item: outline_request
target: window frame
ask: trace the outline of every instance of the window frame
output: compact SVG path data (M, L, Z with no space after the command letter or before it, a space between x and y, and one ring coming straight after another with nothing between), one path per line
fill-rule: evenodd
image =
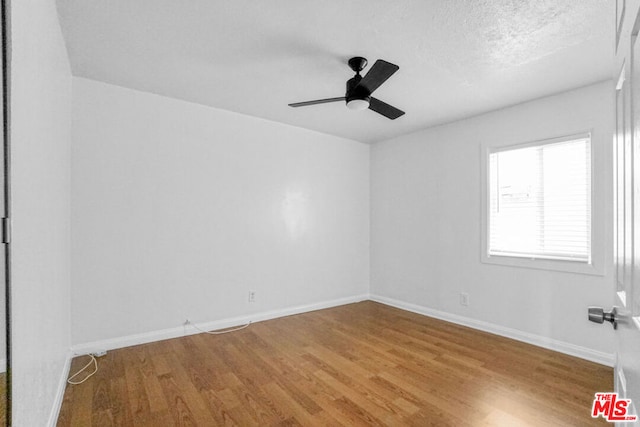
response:
M605 274L604 269L604 240L603 233L599 231L600 213L596 209L596 205L601 198L595 181L596 174L594 157L599 154L594 145L593 131L577 132L563 136L518 143L491 144L481 143L481 262L489 264L585 274L601 276ZM533 258L520 256L489 254L490 200L489 182L490 182L489 174L490 154L497 152L544 145L584 138L589 138L590 158L590 170L591 236L591 263L572 260L558 260L542 258Z

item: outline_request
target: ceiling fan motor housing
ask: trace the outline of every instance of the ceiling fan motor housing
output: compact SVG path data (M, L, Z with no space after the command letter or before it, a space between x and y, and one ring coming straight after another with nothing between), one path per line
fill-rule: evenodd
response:
M357 74L353 78L349 79L346 84L346 94L345 96L347 104L353 100L363 100L369 102L370 100L370 93L364 86L358 86L363 77Z

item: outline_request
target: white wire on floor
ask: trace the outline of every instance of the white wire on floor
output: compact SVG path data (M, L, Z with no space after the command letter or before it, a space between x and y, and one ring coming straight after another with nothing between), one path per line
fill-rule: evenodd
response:
M68 383L74 385L82 384L95 374L98 370L97 360L94 354L88 354L92 359L82 368L66 380ZM202 329L195 324L188 320L187 319L187 324L189 324L198 330L202 332L207 334L216 335L228 333L238 331L247 328L251 323L251 322L233 329L228 329L216 331L207 331ZM72 380L82 373L93 364L94 366L94 370L84 378L79 381L74 381Z
M88 379L92 376L98 371L98 367L96 357L92 354L88 354L92 359L81 369L70 377L69 377L67 381L69 384L76 385L84 383ZM94 366L94 371L87 375L86 377L79 381L73 381L73 379L86 370L92 363Z
M236 328L232 329L228 329L217 331L207 331L200 328L189 320L187 320L187 323L191 325L196 329L204 333L210 334L213 335L225 334L226 333L233 332L247 328L251 323L250 321L246 324Z

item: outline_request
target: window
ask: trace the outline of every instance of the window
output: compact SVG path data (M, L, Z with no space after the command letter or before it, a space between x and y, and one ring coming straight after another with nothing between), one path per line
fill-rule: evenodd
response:
M492 258L531 260L548 260L546 265L562 262L588 265L592 264L591 159L591 141L589 133L568 137L520 145L488 149L486 163L485 237L483 243L486 253L482 255L484 260L490 262Z

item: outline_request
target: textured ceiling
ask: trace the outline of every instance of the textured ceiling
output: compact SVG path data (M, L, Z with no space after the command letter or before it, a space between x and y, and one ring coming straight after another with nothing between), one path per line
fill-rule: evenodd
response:
M357 1L285 0L259 1L243 0L58 0L58 9L74 75L185 100L369 143L608 79L613 55L613 0L418 0L406 1L361 0ZM349 111L341 102L293 109L287 103L344 95L345 83L353 74L345 62L352 56L365 56L371 64L380 57L401 67L374 95L407 113L393 122L371 111Z

